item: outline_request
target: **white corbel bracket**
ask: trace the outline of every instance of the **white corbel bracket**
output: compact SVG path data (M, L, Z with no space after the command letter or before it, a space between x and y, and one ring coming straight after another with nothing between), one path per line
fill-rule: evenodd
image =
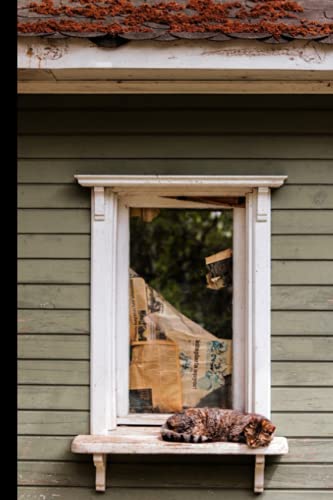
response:
M265 455L256 455L255 458L254 479L254 493L262 493L264 490L264 477L265 459Z
M96 469L95 490L101 492L105 492L106 488L106 480L107 458L107 454L93 454L93 461ZM263 493L264 489L264 479L265 457L264 455L255 455L254 480L254 493Z
M106 488L106 471L107 459L106 461L107 455L105 454L94 454L93 456L93 460L96 470L96 478L95 485L96 491L105 492Z
M258 187L257 192L257 214L256 218L257 222L267 222L269 214L270 208L270 188L266 187Z
M93 204L94 216L94 220L99 221L103 221L105 217L105 200L104 187L96 186L95 186L93 190L94 192Z

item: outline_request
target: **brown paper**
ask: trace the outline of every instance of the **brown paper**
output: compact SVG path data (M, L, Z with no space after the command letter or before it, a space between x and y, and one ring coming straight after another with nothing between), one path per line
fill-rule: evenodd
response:
M137 396L136 403L136 412L140 411L140 393L134 394L132 391L152 390L149 403L153 412L165 413L181 411L182 407L182 391L180 375L179 356L179 351L177 345L171 341L160 341L156 340L149 342L133 342L131 348L130 383L130 387L132 394L132 401L135 394ZM146 402L144 406L148 406Z
M225 377L232 373L232 340L218 338L185 316L176 309L152 288L147 285L143 279L137 276L131 270L130 289L131 293L130 308L131 355L130 376L131 411L148 411L172 412L184 408L198 405L202 399L216 390L223 387L225 383Z

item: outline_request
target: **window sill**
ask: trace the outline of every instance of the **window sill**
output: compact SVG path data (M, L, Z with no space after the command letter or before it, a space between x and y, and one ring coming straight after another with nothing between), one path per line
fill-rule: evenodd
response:
M254 492L261 493L264 489L264 468L266 455L283 455L288 453L288 443L285 437L275 437L268 447L250 449L244 444L225 442L203 443L198 444L190 443L176 443L163 441L158 427L132 427L120 426L116 430L112 430L108 436L96 435L80 435L74 438L71 448L72 453L92 454L96 470L96 491L105 491L106 465L106 454L165 454L226 455L255 455Z

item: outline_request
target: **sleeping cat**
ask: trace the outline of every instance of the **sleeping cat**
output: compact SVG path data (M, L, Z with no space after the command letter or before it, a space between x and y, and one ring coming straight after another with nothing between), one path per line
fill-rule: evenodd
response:
M190 408L180 413L177 413L169 417L166 422L161 428L162 438L167 441L179 441L192 442L196 443L210 441L221 441L244 442L251 448L255 448L268 445L272 440L275 427L270 420L261 415L252 413L243 413L235 410L231 410L216 408Z

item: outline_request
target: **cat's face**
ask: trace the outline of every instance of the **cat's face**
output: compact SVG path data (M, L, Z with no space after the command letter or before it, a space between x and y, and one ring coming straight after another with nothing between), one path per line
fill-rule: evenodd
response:
M245 427L244 432L245 437L247 445L251 448L256 448L269 445L273 437L273 434L276 428L268 419L263 419L258 421L255 420L251 422Z
M192 420L190 415L187 415L183 413L176 413L169 417L168 420L168 428L172 430L175 430L180 433L182 432L186 432L188 429L192 424Z

